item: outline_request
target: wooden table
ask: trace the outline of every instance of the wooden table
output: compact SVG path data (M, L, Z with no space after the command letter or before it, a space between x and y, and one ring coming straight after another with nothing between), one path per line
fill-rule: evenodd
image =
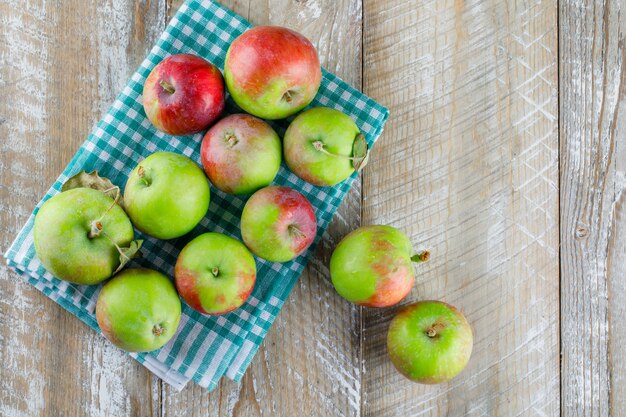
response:
M391 118L367 169L334 220L330 233L294 290L240 385L226 380L211 394L192 384L178 394L6 268L0 268L0 416L26 416L504 416L626 416L626 293L626 5L624 1L531 0L226 0L223 4L257 24L284 25L301 31L317 45L323 65L391 109ZM181 2L175 0L40 1L4 0L0 3L1 244L4 251L35 205L115 97ZM417 268L419 275L410 299L442 299L463 309L475 330L475 351L467 369L451 383L428 387L409 383L394 370L385 353L386 326L396 309L375 310L352 307L332 290L327 265L333 247L350 229L369 223L387 223L407 231L418 248L432 249L432 261Z

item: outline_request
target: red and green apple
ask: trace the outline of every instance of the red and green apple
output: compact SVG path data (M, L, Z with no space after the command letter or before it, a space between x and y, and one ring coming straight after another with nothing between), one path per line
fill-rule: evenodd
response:
M350 176L356 169L360 170L366 163L367 147L364 137L360 132L354 121L347 115L335 109L323 107L316 107L305 111L298 115L290 124L284 136L283 142L285 161L291 171L301 178L310 183L321 186L329 186L336 185Z
M179 255L175 268L175 284L180 295L192 308L204 314L223 314L238 308L246 301L253 289L256 279L256 264L253 256L243 243L231 237L218 233L205 233L195 238L185 246Z
M227 52L224 70L224 77L230 94L239 107L250 114L266 119L282 119L296 113L308 105L316 95L321 81L321 69L317 52L309 40L301 34L286 28L270 26L259 26L249 30L234 40Z
M219 69L205 59L189 54L177 54L169 57L157 64L145 81L143 92L143 101L144 109L148 118L156 128L170 135L187 135L197 133L206 129L221 115L225 105L224 81Z
M250 194L271 183L279 170L282 157L282 147L280 138L271 126L264 121L253 116L245 114L235 114L226 117L210 128L204 137L201 147L201 158L204 169L211 183L224 192L234 194Z
M414 282L413 262L423 262L429 258L429 252L421 252L412 256L413 247L407 236L398 229L385 225L372 225L358 228L342 239L333 252L330 262L330 270L332 282L339 295L356 304L369 307L387 307L399 303L412 289Z
M317 225L315 214L312 205L302 194L288 187L282 186L272 186L261 189L252 195L244 207L241 219L241 232L245 244L254 254L264 259L274 262L286 262L292 260L306 250L312 243L316 235Z
M388 351L391 361L400 373L413 381L425 384L436 384L450 380L460 373L466 366L471 355L473 344L473 335L472 330L465 317L458 309L446 303L437 301L421 301L406 307L393 318L388 331L387 342Z

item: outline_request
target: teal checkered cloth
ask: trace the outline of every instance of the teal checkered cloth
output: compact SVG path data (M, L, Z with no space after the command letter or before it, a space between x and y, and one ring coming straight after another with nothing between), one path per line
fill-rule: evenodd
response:
M123 187L132 168L144 158L156 151L171 151L187 155L199 163L202 134L175 138L156 130L145 116L141 97L144 81L155 65L171 54L192 53L206 58L222 69L227 50L231 42L252 25L226 8L208 0L188 0L180 9L158 41L106 114L98 123L66 168L41 201L5 255L10 266L25 277L27 281L94 329L99 332L94 312L100 286L80 286L58 280L43 268L34 251L32 230L35 215L42 203L60 191L62 184L80 170L96 171ZM222 316L208 316L200 314L183 303L182 319L177 333L167 345L156 351L130 355L164 380L180 390L190 379L212 391L224 374L236 381L240 380L312 253L315 243L303 254L291 262L280 264L257 259L258 277L252 295L241 308ZM209 212L193 232L176 240L162 241L137 233L136 238L145 240L142 250L143 258L132 261L131 265L153 268L171 277L179 250L196 235L209 231L216 231L240 239L239 220L246 198L224 194L213 187ZM389 111L333 75L324 70L321 86L312 106L332 106L353 118L371 146L381 133ZM334 187L316 187L299 179L283 165L274 181L275 185L286 185L302 192L314 206L318 224L316 243L320 240L357 174ZM282 136L290 120L271 122L276 131ZM227 113L238 112L236 107L229 99L226 108Z

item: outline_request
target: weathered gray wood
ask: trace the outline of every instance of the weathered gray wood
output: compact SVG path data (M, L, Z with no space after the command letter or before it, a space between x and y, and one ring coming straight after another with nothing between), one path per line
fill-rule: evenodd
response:
M416 268L419 276L408 301L440 298L462 309L472 324L475 332L474 352L466 370L452 382L432 387L410 383L395 371L386 354L386 330L395 309L364 311L364 351L363 412L365 416L408 416L555 415L559 414L558 233L557 30L556 1L388 1L364 0L364 92L391 108L391 119L364 175L363 223L388 223L407 232L417 247L432 249L431 262Z
M359 310L338 296L329 281L327 266L332 249L336 241L360 224L360 182L353 187L329 229L329 239L321 243L315 257L297 284L241 383L236 384L224 378L215 392L208 395L204 389L191 385L181 393L176 393L167 386L163 386L164 416L170 416L358 416L360 412L360 358L359 341L360 317ZM255 25L268 24L286 26L299 31L309 38L318 48L322 65L358 88L361 83L361 2L356 0L312 0L305 2L290 0L274 0L266 2L235 0L220 3L247 18ZM172 10L176 9L181 2L173 1Z
M36 204L73 155L92 127L113 100L162 29L165 17L164 2L118 0L102 2L67 0L60 2L45 2L9 0L0 3L0 82L3 92L0 96L1 177L0 198L1 244L3 253ZM148 415L152 413L151 376L145 369L26 283L2 263L0 272L0 415L10 417L25 416L105 416Z
M562 405L564 416L626 416L626 349L623 342L626 336L625 316L626 228L625 195L626 183L626 102L626 19L624 2L560 1L560 48L561 228Z

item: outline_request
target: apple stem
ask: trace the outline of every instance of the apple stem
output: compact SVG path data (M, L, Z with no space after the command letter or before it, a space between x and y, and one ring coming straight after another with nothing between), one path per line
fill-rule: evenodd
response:
M305 234L295 225L292 224L287 227L289 234L293 236L294 235L300 237L305 237Z
M435 337L437 334L436 330L433 328L429 328L426 332L427 336L431 338Z
M230 147L232 147L238 143L237 137L233 134L228 134L226 138L227 142Z
M160 336L162 335L165 329L159 324L155 324L153 327L152 332L156 337Z
M164 80L161 80L159 84L163 89L164 90L170 94L172 94L176 91L173 85L168 82Z
M137 173L138 175L146 186L149 186L150 184L149 180L145 177L145 170L143 166L139 166Z
M92 239L98 237L103 231L103 227L102 223L98 220L91 222L91 229L89 233L88 237Z
M292 96L293 92L291 90L287 90L283 95L283 99L288 103L290 103L292 100Z
M363 158L352 157L343 155L335 154L331 152L326 149L324 144L320 141L316 141L312 143L315 149L327 155L339 158L350 160L362 159Z
M411 257L411 261L415 262L416 263L420 263L428 261L430 258L430 252L426 250L426 251L419 252L414 255Z
M217 267L213 267L211 271L215 278L216 277L219 275L219 269Z

